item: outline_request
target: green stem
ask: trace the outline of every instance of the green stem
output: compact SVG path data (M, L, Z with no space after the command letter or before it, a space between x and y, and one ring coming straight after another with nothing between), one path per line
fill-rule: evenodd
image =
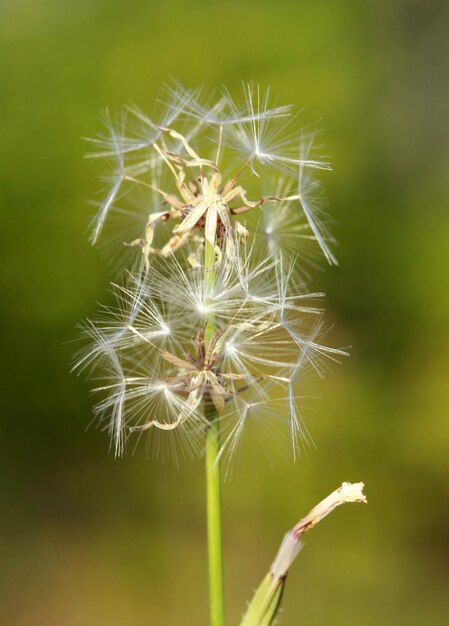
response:
M217 458L220 446L219 423L213 410L208 409L206 413L213 413L207 416L210 421L206 438L206 470L207 492L207 510L209 578L210 626L224 626L223 562L222 535L221 492L220 467Z
M206 469L207 503L208 555L210 622L211 626L224 626L224 604L223 571L222 524L221 493L221 478L219 458L220 444L220 426L216 410L212 403L207 403L204 407L205 416L209 423L206 436ZM208 274L210 287L214 281L214 247L206 241L205 254L205 270ZM213 317L209 317L205 334L205 343L208 344L215 331L215 327Z

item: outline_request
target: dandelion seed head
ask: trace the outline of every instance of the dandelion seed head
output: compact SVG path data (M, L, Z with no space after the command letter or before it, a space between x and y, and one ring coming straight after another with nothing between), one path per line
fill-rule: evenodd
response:
M285 429L282 439L290 439L290 445L299 447L305 432L297 405L297 384L300 372L314 371L321 376L327 367L326 362L344 355L342 351L325 347L319 340L325 330L320 322L321 312L307 302L318 294L291 294L289 288L290 265L281 257L254 263L244 254L227 258L217 269L214 289L208 289L208 278L205 273L186 266L173 257L163 261L166 274L162 273L161 261L156 259L149 267L130 272L124 285L114 285L117 304L104 308L97 320L86 322L84 336L90 343L78 353L77 369L104 378L96 390L102 397L96 406L96 414L108 427L117 456L122 454L129 439L143 436L153 438L152 431L159 430L175 441L175 430L180 432L179 442L184 446L187 435L200 438L207 425L202 410L203 403L214 403L225 423L234 420L233 435L223 439L223 453L230 461L239 447L235 439L243 436L247 417L254 418L258 424L268 424L272 419L280 433L282 423ZM214 317L215 332L209 343L205 344L205 330L211 313ZM284 398L281 416L273 408L273 394L277 402Z
M90 142L98 151L89 154L111 160L111 174L105 178L106 187L92 224L91 241L96 244L107 240L106 250L123 249L123 243L143 255L148 266L149 256L156 253L166 257L184 248L190 263L201 265L198 252L206 240L217 246L217 264L223 254L235 253L236 246L250 234L264 233L270 254L275 255L279 249L294 251L316 263L317 251L321 250L329 263L337 263L332 248L333 242L314 171L329 169L329 162L315 153L315 132L301 129L291 106L272 103L270 91L248 83L243 83L243 100L240 104L226 89L220 94L209 94L203 89L188 89L175 81L162 90L158 100L159 109L152 118L135 106L129 106L119 115L104 114L106 131ZM257 208L262 212L262 227L258 227L252 216L258 213ZM136 191L142 191L139 210L134 206Z
M347 354L343 350L327 347L324 342L328 329L322 320L321 295L308 290L309 273L322 255L330 264L337 264L317 172L331 168L316 141L316 132L300 123L300 115L289 105L279 104L267 89L244 82L242 99L234 98L227 89L209 94L204 88L188 89L175 80L160 91L152 116L132 104L119 114L104 114L105 131L92 140L93 154L109 162L110 170L102 180L105 186L92 223L91 241L119 259L126 253L132 260L132 269L113 285L114 304L101 308L97 317L84 323L81 333L86 343L78 352L74 368L97 379L95 414L108 431L114 453L119 457L130 443L145 438L152 455L194 456L203 452L203 437L208 424L203 407L211 405L224 428L220 455L229 466L241 448L263 438L289 445L294 459L309 438L299 396L309 375L324 376L330 364ZM206 261L206 249L212 258Z

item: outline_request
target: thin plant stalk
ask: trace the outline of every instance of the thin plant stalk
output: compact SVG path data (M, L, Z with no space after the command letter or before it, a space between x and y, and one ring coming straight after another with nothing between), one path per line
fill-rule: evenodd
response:
M220 429L218 417L215 407L212 403L205 403L204 410L209 423L206 435L206 473L207 509L208 561L210 626L224 626L224 597L223 564L222 517L221 486L221 477L219 457L220 445ZM214 280L214 247L206 240L205 247L205 270L208 274L211 285ZM205 333L206 350L209 342L215 331L213 317L209 316Z
M221 488L220 469L218 458L220 445L219 422L214 414L208 407L207 416L210 421L206 437L206 466L208 549L209 600L210 604L210 626L224 626L223 561L222 534Z

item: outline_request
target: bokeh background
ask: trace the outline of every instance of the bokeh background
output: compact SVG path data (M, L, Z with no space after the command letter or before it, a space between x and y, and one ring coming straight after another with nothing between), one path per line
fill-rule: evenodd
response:
M148 460L143 447L119 462L109 452L105 433L87 427L91 408L87 382L68 373L77 323L108 299L109 269L98 251L88 244L85 230L92 210L85 200L96 196L98 167L82 158L87 146L80 140L101 130L97 112L133 101L151 113L157 88L173 75L188 85L227 86L236 94L242 79L254 79L282 96L280 101L304 106L303 120L321 125L334 170L324 181L334 216L340 266L316 274L313 287L328 291L328 319L334 323L333 345L352 345L352 357L322 383L306 420L316 443L295 466L280 460L273 471L241 471L224 487L227 623L236 625L246 603L272 558L285 531L342 480L365 480L369 506L345 506L311 533L287 583L282 625L446 625L449 612L449 432L448 409L449 365L449 264L448 3L431 0L239 1L0 0L0 69L1 343L0 530L0 622L13 626L196 626L207 623L207 596L203 470L201 461L177 468Z

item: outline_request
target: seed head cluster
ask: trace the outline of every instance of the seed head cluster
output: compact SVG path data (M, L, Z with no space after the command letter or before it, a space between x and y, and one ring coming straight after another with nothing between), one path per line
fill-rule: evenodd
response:
M77 354L75 368L101 379L95 390L98 397L94 412L109 431L115 455L121 455L129 441L146 436L149 449L155 454L181 451L194 456L202 452L205 431L212 418L222 423L222 456L232 459L249 429L280 433L280 438L289 440L294 457L307 436L299 405L302 373L313 371L322 376L329 362L345 352L323 346L322 293L309 293L303 280L320 250L330 263L336 263L321 203L321 191L312 174L317 170L330 168L326 160L315 154L314 132L297 128L297 117L289 106L270 105L269 93L245 84L243 105L238 105L226 91L214 98L176 83L164 89L160 97L161 112L151 119L137 108L128 108L114 120L107 116L107 133L92 140L97 150L92 156L107 158L112 167L107 189L92 225L92 243L108 241L109 248L126 249L133 255L129 270L113 289L117 301L81 326L87 344Z

